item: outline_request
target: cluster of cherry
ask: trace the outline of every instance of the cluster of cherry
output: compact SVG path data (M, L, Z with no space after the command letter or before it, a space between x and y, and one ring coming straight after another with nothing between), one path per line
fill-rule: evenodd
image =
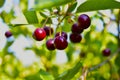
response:
M82 39L82 37L80 33L81 33L90 26L91 22L91 20L89 16L85 14L81 14L78 18L78 21L72 25L71 29L72 33L70 35L70 41L73 43L79 43ZM46 46L48 50L54 50L56 49L61 50L65 49L68 45L67 38L67 33L62 31L63 32L60 32L56 33L54 38L50 39L49 38L46 42ZM53 28L46 26L43 27L45 28L36 28L32 35L35 40L39 41L43 40L46 36L51 36L49 35L53 34ZM104 49L106 50L102 50L104 51L102 52L104 56L106 56L110 55L110 50L108 49ZM9 32L8 30L5 34L5 35L7 38L13 35L12 34L10 31Z
M71 29L72 33L70 34L70 38L71 42L76 43L80 42L82 38L80 34L78 33L80 33L85 29L89 27L91 23L91 21L88 15L84 14L80 15L78 18L78 22L74 24L73 24ZM50 50L55 50L56 49L61 50L65 49L68 45L67 38L67 33L65 32L59 32L55 34L55 37L56 38L52 39L47 40L46 45L47 49ZM45 26L44 28L38 28L34 31L33 36L33 38L37 40L38 41L39 41L43 40L46 36L47 35L48 36L53 33L53 29L50 27Z

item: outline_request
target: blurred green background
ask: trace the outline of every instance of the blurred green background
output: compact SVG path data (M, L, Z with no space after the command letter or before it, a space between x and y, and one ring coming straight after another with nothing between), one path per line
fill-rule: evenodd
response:
M73 1L73 3L67 3L71 1L66 0L66 1L61 0L60 4L59 0L55 2L59 5L56 7L52 7L54 4L52 5L53 2L50 2L51 5L47 5L47 7L46 8L50 7L52 8L49 9L43 9L39 11L34 11L35 8L36 10L43 8L45 5L41 7L38 3L41 1L41 4L48 4L44 1L46 0L38 0L34 3L35 0L5 0L7 1L1 0L0 3L0 80L79 80L84 70L84 68L86 72L90 68L99 64L109 58L102 55L102 50L108 47L111 51L111 55L110 56L114 54L118 51L120 39L118 39L118 28L119 22L117 22L120 9L115 9L97 10L90 12L88 8L89 12L85 12L79 13L81 12L76 13L76 7L83 3L86 0L81 0ZM68 38L69 45L65 50L57 50L51 51L47 50L46 45L45 46L46 40L47 40L54 37L55 33L56 32L60 32L61 28L56 29L56 28L60 18L61 20L63 16L64 17L66 9L67 9L69 4L73 5L70 9L71 16L68 16L61 22L60 27L62 27L62 31L63 31L67 32L68 36L69 38L69 36L71 32L71 27L73 23L75 23L79 15L84 13L85 14L89 15L91 19L91 24L89 28L85 30L84 31L81 35L82 35L82 41L79 43L74 44L73 42L72 44ZM95 69L91 71L88 71L87 76L83 76L88 80L119 80L120 78L120 55L116 55L111 57L108 62L103 65L99 68ZM48 18L50 19L46 22L46 25L51 26L54 30L54 34L49 37L47 37L42 41L37 41L32 38L32 34L34 30L38 27L42 27L47 17ZM9 38L6 38L4 34L9 30L12 32L13 36ZM58 10L58 14L54 13ZM65 5L60 5L64 3ZM34 5L36 7L34 8L33 7Z

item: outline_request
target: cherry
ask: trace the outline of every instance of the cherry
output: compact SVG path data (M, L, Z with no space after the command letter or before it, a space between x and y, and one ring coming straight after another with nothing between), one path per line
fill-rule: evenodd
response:
M33 32L33 38L38 41L39 41L43 40L46 36L46 33L44 29L42 28L38 28L34 30L36 31Z
M5 34L6 38L8 38L12 36L12 33L10 31L6 31Z
M85 29L89 27L91 23L91 20L89 16L85 14L83 14L79 16L78 19L78 23L80 28Z
M54 39L49 39L48 41L47 39L46 46L49 51L50 50L55 50L54 41Z
M70 35L70 41L74 43L78 43L82 40L82 36L80 34L72 33Z
M63 36L66 40L67 38L67 33L65 32L60 32L62 33L59 32L57 33L56 33L55 37L59 36Z
M105 56L109 56L111 54L111 50L108 48L104 49L102 52L104 57Z
M64 38L66 37L61 36L57 36L57 38L56 36L54 40L54 44L56 48L57 49L62 50L66 48L68 45L68 43L66 39Z
M78 34L83 32L83 29L80 28L77 23L75 23L73 24L71 29L72 33L78 33Z
M47 36L50 36L48 35L53 34L53 28L46 26L43 28L45 31Z

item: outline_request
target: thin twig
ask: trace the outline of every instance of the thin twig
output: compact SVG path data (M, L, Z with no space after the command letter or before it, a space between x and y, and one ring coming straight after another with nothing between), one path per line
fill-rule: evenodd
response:
M82 70L82 74L78 80L86 80L87 72L88 74L88 70L85 66Z
M88 69L88 72L92 71L99 68L108 62L115 56L120 52L120 49L118 49L113 55L109 56L106 60L99 64Z
M57 31L57 30L59 27L59 26L63 20L64 20L67 15L65 14L63 18L61 19L57 25L56 30L55 31ZM55 32L55 33L56 33L57 32Z

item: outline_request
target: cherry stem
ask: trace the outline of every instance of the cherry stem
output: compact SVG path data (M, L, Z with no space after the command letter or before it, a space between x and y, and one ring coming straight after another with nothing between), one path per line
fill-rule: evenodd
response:
M59 26L61 23L65 19L68 13L68 11L70 7L70 5L68 5L68 8L62 19L60 20L59 23L58 23L55 31L57 31L58 28L59 28ZM60 35L62 31L62 27L60 32ZM56 33L56 32L55 33Z
M50 38L52 33L51 30L50 31ZM50 29L52 28L50 23Z
M57 31L58 28L59 28L59 26L61 23L65 18L67 16L66 14L63 16L63 18L59 21L59 23L58 23L55 31ZM62 30L60 31L60 35ZM55 34L57 33L55 32ZM61 28L61 29L63 29ZM66 12L67 13L67 12Z
M49 18L48 16L47 18L43 24L42 27L44 27L47 22Z

